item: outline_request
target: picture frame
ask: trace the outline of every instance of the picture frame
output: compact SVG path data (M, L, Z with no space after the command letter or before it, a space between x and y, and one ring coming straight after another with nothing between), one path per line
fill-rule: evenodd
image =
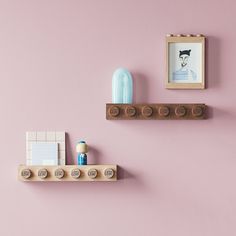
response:
M166 38L166 89L205 89L205 36L201 35L167 35Z

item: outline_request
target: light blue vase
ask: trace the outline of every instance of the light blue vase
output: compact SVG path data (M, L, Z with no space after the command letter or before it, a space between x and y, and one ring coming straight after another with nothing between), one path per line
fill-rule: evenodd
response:
M133 82L132 77L130 73L127 69L122 68L118 68L114 73L112 79L112 103L121 103L125 104L132 103L133 97Z

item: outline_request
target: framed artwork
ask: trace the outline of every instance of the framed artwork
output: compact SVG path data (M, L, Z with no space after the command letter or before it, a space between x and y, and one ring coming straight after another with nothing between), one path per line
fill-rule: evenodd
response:
M166 89L205 89L205 37L201 35L191 36L193 35L179 35L175 36L171 35L167 35L166 40L166 62L167 66L166 77Z

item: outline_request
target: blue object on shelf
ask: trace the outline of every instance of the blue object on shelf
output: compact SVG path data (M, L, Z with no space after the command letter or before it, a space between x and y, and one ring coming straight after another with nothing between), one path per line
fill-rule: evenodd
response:
M78 156L78 165L87 165L87 155L84 153L79 153Z
M128 104L133 102L133 83L132 76L128 70L123 68L119 68L114 72L112 80L112 103Z
M88 152L88 147L85 141L81 141L77 143L76 146L76 150L78 154L78 165L87 165L87 157L86 153Z

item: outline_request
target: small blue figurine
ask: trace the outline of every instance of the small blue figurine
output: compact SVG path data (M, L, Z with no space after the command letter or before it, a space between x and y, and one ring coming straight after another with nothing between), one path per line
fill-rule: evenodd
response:
M88 152L88 147L85 141L82 141L78 142L76 146L76 150L78 154L78 165L87 165L87 157L86 153Z

